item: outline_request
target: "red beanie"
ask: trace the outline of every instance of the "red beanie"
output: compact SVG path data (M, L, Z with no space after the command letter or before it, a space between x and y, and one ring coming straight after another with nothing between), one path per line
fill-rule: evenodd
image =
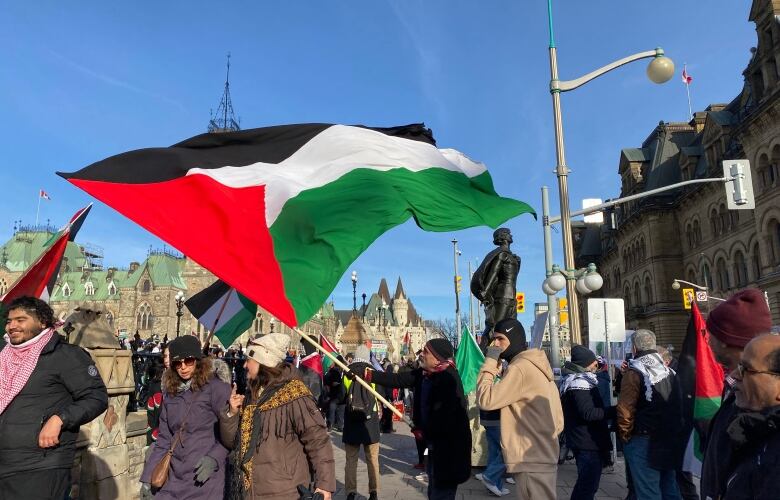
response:
M729 346L742 348L756 336L770 332L772 324L770 312L762 291L754 288L750 288L739 292L733 295L727 300L710 312L706 323L708 331L719 340Z

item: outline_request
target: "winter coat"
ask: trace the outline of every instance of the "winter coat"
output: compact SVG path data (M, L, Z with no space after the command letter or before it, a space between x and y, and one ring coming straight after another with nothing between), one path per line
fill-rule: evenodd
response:
M75 453L75 444L80 426L91 421L107 409L108 401L107 389L92 359L86 351L77 346L67 344L56 332L43 349L32 373L26 384L0 415L0 477L26 472L72 467ZM56 413L63 421L59 445L53 448L43 449L38 447L38 437L44 423Z
M223 444L233 450L230 456L230 468L240 470L238 475L231 474L229 498L239 498L271 500L296 500L300 498L295 487L302 485L309 488L314 481L313 487L332 492L336 492L335 465L331 441L325 423L309 390L300 379L300 375L294 367L287 365L285 377L289 379L278 390L270 389L260 395L258 400L244 405L241 414L228 416L228 405L220 413L220 433Z
M327 391L328 400L334 400L339 404L344 404L345 392L343 382L343 371L335 365L334 365L329 368L324 377L324 384Z
M343 382L347 395L346 399L347 405L345 412L342 438L343 444L356 445L368 445L380 442L380 421L381 413L379 404L373 395L357 382L350 380L345 377ZM362 399L370 410L368 414L354 414L350 409L349 394L350 390L356 391L355 397ZM372 365L364 362L355 362L349 365L350 371L360 374Z
M504 372L500 382L493 383L500 367L495 359L487 358L480 370L477 382L477 400L480 408L487 410L501 409L501 446L508 473L531 472L556 472L559 453L559 435L563 430L563 417L559 393L553 378L553 372L545 353L538 349L529 349L514 356Z
M471 472L471 432L467 412L467 404L458 372L451 367L441 372L425 375L421 368L392 374L377 372L371 372L372 382L381 385L402 388L414 388L414 421L417 426L424 422L421 428L425 441L429 444L429 458L432 463L434 484L439 487L453 487L468 480ZM427 377L430 383L430 391L423 406L422 388L423 382Z
M564 419L564 428L567 446L573 450L586 450L610 453L612 446L607 420L615 417L615 408L604 404L601 394L596 374L581 374L569 374L562 382L562 389L561 401Z
M760 412L742 412L737 415L728 428L727 432L733 447L733 457L727 470L726 489L722 499L727 500L767 499L780 497L780 405Z
M648 460L649 465L658 470L675 470L681 466L680 442L689 439L682 434L683 427L681 391L674 372L651 387L652 400L648 401L645 395L647 390L643 375L634 368L630 368L623 375L619 400L616 408L618 435L623 442L628 442L633 436L640 435L649 437ZM637 353L637 358L656 353L655 351L642 351Z
M728 478L728 468L731 462L732 454L732 443L727 432L730 425L739 411L735 403L735 395L727 384L724 388L724 397L720 407L711 420L706 439L701 446L704 456L702 466L700 486L701 499L705 499L709 496L714 499L721 497L726 488L726 482Z
M225 485L226 458L228 451L219 440L218 415L227 403L231 392L229 367L223 362L214 359L215 374L199 391L186 390L177 394L165 394L159 421L159 431L158 438L145 464L141 479L142 483L149 483L155 467L169 449L184 421L184 426L180 441L175 448L170 464L168 480L155 496L155 500L178 499L215 499L222 498ZM204 484L195 484L195 466L205 455L215 459L218 468Z
M157 441L159 433L159 425L160 415L162 411L162 403L163 395L160 381L152 380L149 384L147 392L146 401L141 401L144 403L147 413L147 446Z

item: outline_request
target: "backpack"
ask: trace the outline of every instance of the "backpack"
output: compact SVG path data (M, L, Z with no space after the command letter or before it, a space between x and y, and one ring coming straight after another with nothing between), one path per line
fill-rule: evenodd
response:
M352 381L346 394L346 414L351 420L362 421L369 420L373 414L373 410L376 405L376 399L372 394L357 382Z

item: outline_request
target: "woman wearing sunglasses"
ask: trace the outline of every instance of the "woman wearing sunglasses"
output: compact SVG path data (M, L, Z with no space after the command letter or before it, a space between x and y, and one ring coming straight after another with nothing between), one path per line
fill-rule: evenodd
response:
M160 416L158 438L146 463L141 478L142 483L149 484L154 470L168 451L172 451L167 481L155 494L155 499L218 499L224 496L226 460L228 450L219 442L217 425L219 411L224 407L230 396L230 379L221 380L215 371L212 359L203 356L198 339L194 336L186 335L175 339L168 344L170 364L163 377L163 391L165 395ZM224 375L222 370L218 370L219 374Z
M273 333L251 341L247 347L246 367L248 382L248 393L246 397L233 391L228 405L224 405L220 414L220 427L222 442L233 450L230 457L229 499L297 500L301 495L296 488L302 486L328 500L336 489L335 466L331 442L324 420L310 391L301 379L299 371L285 360L291 337L280 333Z

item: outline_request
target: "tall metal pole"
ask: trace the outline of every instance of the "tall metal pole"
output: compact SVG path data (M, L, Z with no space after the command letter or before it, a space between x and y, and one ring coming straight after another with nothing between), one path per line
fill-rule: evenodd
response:
M553 368L560 368L560 338L558 326L558 308L557 297L554 295L547 295L548 313L548 329L550 337L551 355L550 360ZM551 234L549 216L549 195L547 186L542 186L543 233L546 276L549 277L552 273L553 260Z
M456 335L458 340L458 344L460 343L461 331L460 305L459 301L458 280L458 254L457 239L452 239L453 247L454 271L455 310L456 318Z
M552 99L557 162L556 173L558 182L563 249L565 270L567 273L575 270L572 233L569 204L568 177L569 170L566 165L560 97L560 91L554 83L558 83L557 51L554 40L552 17L552 0L548 0L549 39L549 50L551 81L551 93ZM567 277L566 288L568 302L570 335L573 343L581 344L579 313L575 281Z
M473 309L473 294L469 293L469 333L473 336L475 331ZM469 282L470 284L472 277L472 273L471 262L469 259L468 266L468 270Z

